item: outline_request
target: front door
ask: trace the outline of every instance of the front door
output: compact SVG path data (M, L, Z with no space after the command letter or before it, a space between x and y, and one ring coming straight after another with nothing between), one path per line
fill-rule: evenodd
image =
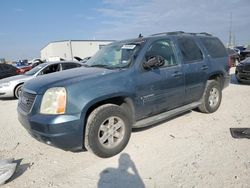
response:
M139 117L146 117L157 114L161 112L169 110L175 108L183 104L183 98L185 90L184 81L184 76L182 72L182 67L177 58L176 58L174 46L170 39L162 39L153 42L149 47L145 55L144 62L151 58L155 56L159 56L163 57L165 62L163 66L156 68L149 69L145 69L141 65L141 69L137 75L136 80L136 98L138 108L137 111Z

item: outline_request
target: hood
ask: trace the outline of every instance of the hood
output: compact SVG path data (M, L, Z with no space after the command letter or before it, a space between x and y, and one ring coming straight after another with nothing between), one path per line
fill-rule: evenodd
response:
M33 76L27 75L15 75L17 76L13 76L5 78L0 80L0 84L8 82L16 82L14 81L20 82L24 82L28 80L33 78Z
M120 70L118 69L112 70L100 68L91 68L79 67L81 68L76 68L50 74L46 75L39 76L25 83L24 87L22 88L27 89L35 92L38 94L43 94L44 91L51 87L61 87L59 86L65 87L70 84L72 84L76 82L83 81L96 77L101 77L105 75L109 74L113 72L117 72Z

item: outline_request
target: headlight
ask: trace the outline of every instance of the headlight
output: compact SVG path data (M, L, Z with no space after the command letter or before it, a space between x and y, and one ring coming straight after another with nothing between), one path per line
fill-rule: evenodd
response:
M42 99L41 107L40 108L40 113L43 114L64 114L66 110L66 100L67 96L66 89L62 87L54 87L56 88L51 88L46 91Z

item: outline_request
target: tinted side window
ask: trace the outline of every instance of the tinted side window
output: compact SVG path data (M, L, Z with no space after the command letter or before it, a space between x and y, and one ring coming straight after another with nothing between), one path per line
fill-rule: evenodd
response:
M60 71L60 64L54 64L52 65L51 65L45 68L42 72L42 74L47 74L55 72Z
M178 43L183 57L183 61L188 62L190 62L199 61L203 59L203 55L200 49L195 42L193 38L185 37L183 37L178 39Z
M147 51L145 56L146 60L150 59L151 57L160 56L164 58L165 62L164 66L172 66L178 64L178 62L176 60L175 53L174 55L173 45L171 41L166 39L162 39L164 40L159 40L152 43Z
M201 40L207 50L209 54L212 58L218 58L227 56L227 52L224 46L219 39L215 38L201 38Z
M63 70L72 69L73 68L80 67L80 65L75 63L62 63Z

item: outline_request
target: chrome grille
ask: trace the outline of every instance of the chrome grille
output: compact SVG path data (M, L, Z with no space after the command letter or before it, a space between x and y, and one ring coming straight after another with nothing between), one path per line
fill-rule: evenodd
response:
M35 100L36 95L34 94L29 93L24 91L22 91L19 99L19 104L18 104L21 110L22 109L24 112L29 113L32 107Z

